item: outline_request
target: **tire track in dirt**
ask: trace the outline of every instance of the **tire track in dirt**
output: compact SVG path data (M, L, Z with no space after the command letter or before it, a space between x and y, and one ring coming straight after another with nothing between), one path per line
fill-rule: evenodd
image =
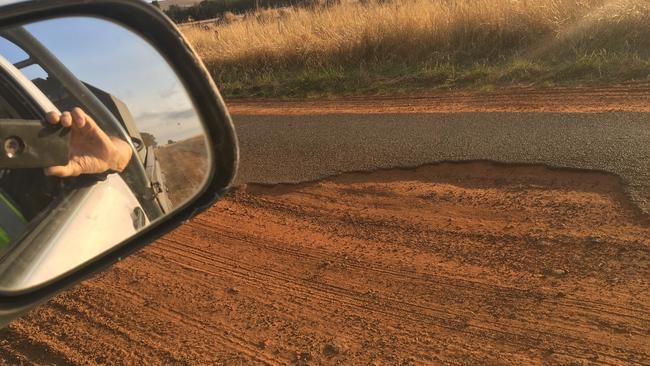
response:
M447 315L447 313L438 309L434 309L415 304L403 302L396 299L384 298L383 307L393 311L389 312L384 311L383 314L387 316L393 316L397 319L401 319L408 318L410 313L416 313L423 314L423 311L410 311L401 307L419 308L419 310L425 310L439 312ZM362 294L341 292L339 288L329 289L329 292L334 294L342 303L341 297L354 300L362 298ZM273 277L280 284L284 284L291 283L299 287L303 285L300 280L289 277L280 277L281 273L276 272L274 276L266 274L267 277ZM261 277L258 281L253 280L252 282L268 282L263 278L265 274L240 266L244 271L236 273L239 277L252 277L251 272ZM446 323L452 323L451 327L455 330L453 322L457 322L452 318L444 319L433 316L433 320L440 320L439 324L434 321L428 324L435 326L440 326L444 328ZM328 289L313 283L298 292L308 292L310 287L314 289L328 292ZM569 338L569 336L560 334L550 334L556 338ZM508 328L520 330L525 329L509 323ZM495 331L495 328L480 327L476 327L485 331ZM379 311L370 307L362 306L363 310L374 311ZM197 255L195 251L191 248L186 248L192 254ZM215 258L211 258L213 263L221 263ZM488 320L478 319L487 324L492 323ZM519 336L518 334L510 332L506 335ZM183 256L188 256L179 251L177 254ZM395 311L403 311L403 314L396 314ZM236 262L231 258L225 258L231 262ZM461 315L451 313L455 318ZM347 301L347 305L356 306ZM559 330L569 331L569 328L561 329ZM570 341L575 341L575 339L564 339ZM205 259L200 254L198 258ZM421 318L416 321L424 321ZM596 329L588 329L593 332ZM580 351L584 353L586 349ZM390 304L397 303L398 305Z
M439 286L436 290L440 292L456 289L462 289L468 292L482 291L507 298L518 299L530 297L543 300L548 303L570 309L577 307L584 311L592 311L597 316L599 311L606 315L627 318L638 321L642 321L650 317L650 313L639 311L635 309L617 307L616 304L607 304L571 298L565 295L562 302L556 301L552 298L555 294L528 289L500 286L495 286L476 281L468 281L462 278L450 277L428 274L423 274L419 276L413 276L395 271L365 266L361 266L348 261L344 266L359 269L376 272L396 277L397 280L419 282L424 285ZM276 243L272 246L261 244L261 238L247 238L245 234L241 234L237 238L221 234L232 240L237 240L239 244L246 244L254 247L258 247L270 252L287 254L296 259L306 258L315 263L322 263L331 257L327 255L312 255L308 253L283 249L281 243ZM223 227L220 231L226 231L228 227ZM455 284L455 282L464 283L469 285ZM263 239L267 242L272 241L267 238ZM571 300L575 300L576 304L571 304ZM600 306L596 310L595 306Z
M258 283L268 283L269 278L276 280L278 284L285 285L289 282L295 286L292 291L303 293L308 293L312 296L324 299L335 298L340 304L367 311L377 312L384 316L388 316L402 320L407 319L419 322L428 320L428 324L448 330L459 330L458 327L474 327L484 332L483 337L490 337L489 332L500 333L505 337L522 337L522 333L515 333L511 331L503 331L485 326L475 326L461 323L457 318L465 315L427 307L411 303L400 301L396 298L384 297L381 305L383 311L371 306L372 302L359 301L364 305L355 305L355 300L363 299L363 293L348 293L341 288L328 289L313 283L305 284L301 281L292 277L284 277L277 273L273 275L259 273L249 268L243 268L249 271L235 272L241 278L248 278L251 284ZM575 342L578 338L564 334L543 333L561 339L565 342ZM531 328L525 328L512 324L507 324L504 328L530 332ZM471 320L488 325L498 325L488 319L475 317ZM584 353L592 348L585 349L573 349L565 355ZM512 345L527 346L538 342L518 343ZM568 328L558 327L556 322L556 327L561 331L567 332L572 331ZM426 314L428 312L434 312L442 315L442 317ZM215 263L221 262L212 257L210 262ZM421 316L415 319L410 316L415 313ZM191 258L179 252L175 253L180 256ZM533 330L539 337L543 332ZM227 267L217 268L222 271L227 271ZM627 359L618 358L618 361L627 361ZM603 344L593 343L597 346L606 346ZM205 266L209 263L198 261ZM593 328L588 330L593 332L598 330ZM318 294L318 292L324 292L325 296ZM250 273L256 273L257 277L251 275ZM310 288L317 291L309 292ZM341 299L346 297L348 302ZM225 258L233 262L232 258ZM533 340L540 339L533 336Z
M402 315L406 314L406 318L395 313L395 311L403 310L394 306L390 306L385 303L382 303L383 308L389 306L393 311L380 310L374 307L367 306L371 302L366 302L354 296L344 296L343 294L330 291L319 291L309 291L309 287L302 286L290 277L284 278L272 276L266 276L256 277L246 276L245 272L240 272L230 271L240 279L246 279L249 281L243 281L252 284L264 283L267 288L271 285L268 281L268 277L272 277L277 283L272 286L276 289L286 289L286 284L289 283L294 285L289 289L293 292L309 295L313 299L319 299L324 301L334 299L340 306L364 311L368 311L378 313L382 316L391 318L394 320L403 322L406 320L413 320L408 315L408 311ZM433 322L428 322L428 324L446 329L458 330L460 325L456 319L446 319L438 318L439 323ZM201 270L194 267L189 267L189 269L205 272L205 270ZM217 268L221 271L228 271L223 268ZM318 293L320 292L326 292L325 296ZM315 308L311 308L316 312L320 309ZM420 323L423 319L417 319ZM340 298L348 298L345 300ZM214 272L209 273L214 275Z
M253 281L250 282L265 282L263 277L272 277L282 284L290 283L306 288L300 292L306 292L310 287L323 292L328 292L328 289L319 288L318 284L309 283L307 287L300 279L296 279L291 277L283 278L281 273L276 273L276 277L271 275L258 272L251 268L243 268L245 272L237 272L236 276L247 277ZM192 259L204 265L211 263L225 264L224 259L230 262L235 262L232 258L220 257L204 257L197 253L190 247L186 247L185 250L198 257L199 259L193 258L181 252L175 252L178 256L182 256L186 258ZM394 303L412 308L418 308L421 310L427 310L457 317L465 314L445 312L444 310L428 307L417 304L401 301L395 298L387 297L383 299L387 303ZM347 293L344 291L333 294L339 296L346 297L353 299L361 298L363 294L359 293ZM488 319L478 319L487 324L496 324ZM521 328L514 325L508 325L508 328L521 330ZM329 289L329 292L344 290L339 288ZM399 306L389 306L394 310L401 310ZM258 281L249 273L253 273L258 276ZM229 267L218 268L223 271L227 271ZM197 267L189 267L199 270ZM169 242L172 243L177 244L177 242ZM176 245L170 246L176 248ZM561 337L561 335L555 335ZM201 260L206 259L206 261Z
M98 277L79 286L1 331L2 338L31 339L29 349L8 341L0 347L0 358L6 363L42 363L45 354L67 364L107 363L168 364L486 364L650 364L650 300L649 267L650 229L645 218L634 211L621 192L618 179L601 173L554 170L541 167L512 167L483 163L429 165L416 169L345 175L319 182L294 185L244 187L197 218Z
M234 328L230 328L227 324L222 323L217 326L207 324L201 319L183 314L168 308L161 306L155 310L161 315L174 320L185 327L202 328L207 333L222 344L227 346L234 351L242 353L251 358L251 360L260 361L266 364L274 365L279 363L269 358L257 354L255 345L242 337L237 336ZM146 299L140 295L129 291L125 291L126 294L131 295L127 298L132 299L136 298L145 301ZM183 263L177 263L185 268L187 268ZM222 334L225 328L227 331L226 335ZM173 360L177 362L182 362L179 360Z

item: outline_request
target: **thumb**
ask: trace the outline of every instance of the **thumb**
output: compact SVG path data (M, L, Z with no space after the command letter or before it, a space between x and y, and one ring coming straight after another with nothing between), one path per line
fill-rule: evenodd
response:
M49 167L44 169L44 174L48 176L54 176L63 178L64 177L78 176L79 174L77 167L77 164L71 161L67 165L63 166L57 166Z

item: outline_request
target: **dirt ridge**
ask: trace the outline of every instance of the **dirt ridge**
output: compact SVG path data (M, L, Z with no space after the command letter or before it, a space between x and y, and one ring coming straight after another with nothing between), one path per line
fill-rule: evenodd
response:
M362 97L358 96L310 99L262 99L232 98L228 100L229 111L234 115L305 115L343 113L366 114L405 113L521 112L553 112L576 113L629 112L650 112L650 83L631 83L616 86L590 87L573 87L542 89L520 87L499 89L492 91L453 90L432 92L405 96L372 96Z

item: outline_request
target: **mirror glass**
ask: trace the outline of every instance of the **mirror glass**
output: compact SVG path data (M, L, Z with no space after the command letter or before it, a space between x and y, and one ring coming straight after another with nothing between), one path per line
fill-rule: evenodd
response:
M63 17L0 30L0 231L0 292L21 292L40 286L106 252L184 203L201 189L208 172L210 156L201 121L183 84L171 67L154 47L130 30L106 20L88 17Z

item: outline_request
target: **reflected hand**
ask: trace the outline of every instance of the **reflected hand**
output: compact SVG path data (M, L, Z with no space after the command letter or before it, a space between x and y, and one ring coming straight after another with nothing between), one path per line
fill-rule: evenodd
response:
M60 114L56 112L49 112L46 118L50 124L60 124L64 127L71 127L71 133L69 159L68 165L62 166L56 166L45 168L45 174L50 176L65 177L78 176L82 174L88 174L103 173L110 170L120 172L124 170L132 156L132 150L129 144L118 138L109 136L99 127L95 121L80 108L75 108L70 112L64 112Z

